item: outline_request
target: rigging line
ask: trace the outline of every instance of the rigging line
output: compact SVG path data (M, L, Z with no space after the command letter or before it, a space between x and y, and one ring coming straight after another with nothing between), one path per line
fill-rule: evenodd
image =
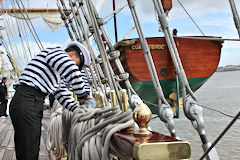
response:
M175 39L175 37L178 38L186 38L190 39L188 38L195 39L209 40L218 41L240 41L240 39L227 39L219 37L211 37L205 36L207 37L201 37L187 36L173 36Z
M181 0L177 0L178 2L187 14L196 26L202 34L204 37L205 35L201 29L194 20L185 8L180 1Z
M13 37L14 37L12 31L13 30L6 30L7 38L9 42L10 47L11 47L12 52L14 52L14 50L13 46L14 46L19 58L21 58L20 53L19 55L19 50L16 44L18 43L13 43L12 45L12 41L16 41L12 38L14 40L11 40L11 37L12 36ZM3 20L4 25L7 26L12 26L8 23L10 22L9 18L11 17L7 16L6 15L6 19ZM22 66L23 68L22 63L19 65L21 69ZM11 35L11 36L10 37L10 33ZM5 12L6 14L6 11Z
M31 24L33 30L39 42L36 41L38 45L38 42L42 48L40 48L40 50L44 48L41 42L41 40L40 40L38 35L30 19L27 11L22 1L23 0L20 0L21 3L24 10L26 14L30 24ZM21 12L22 14L26 22L27 22L27 18L26 20L25 17L22 11ZM18 2L17 1L17 0L16 1L20 9L20 6ZM29 28L31 31L30 27ZM33 36L33 33L32 34Z
M39 38L37 33L30 19L27 11L22 1L23 0L20 0L20 1L27 16L27 18L28 18L31 25L35 34L36 34L36 36L43 50L43 48L44 48L42 44L40 39ZM20 9L19 2L18 4L17 0L16 1ZM23 14L23 16L24 16L24 15Z
M18 34L21 40L20 44L22 41L22 46L23 54L24 58L28 61L28 58L26 52L27 54L26 49L24 45L24 41L22 37L22 35L20 31L20 28L18 24L17 19L16 21L18 29Z
M28 39L27 34L26 27L24 21L21 21L19 20L18 18L19 25L21 29L21 31L22 29L24 33L21 35L25 36L25 45L26 45L28 50L30 54L30 57L33 58L32 52L31 52ZM16 8L17 8L15 4L14 5L14 0L12 0L12 4L16 10ZM22 22L22 26L21 23Z
M162 4L159 0L153 0L154 5L155 9L156 10L158 15L159 21L161 24L162 28L164 32L165 37L171 56L176 72L179 77L180 82L183 87L181 88L186 88L187 90L187 91L195 101L198 101L196 96L194 94L189 85L189 83L187 79L186 74L183 67L180 56L179 55L175 42L168 26L168 23L165 16L164 11Z
M75 1L77 9L80 15L81 12L84 17L85 21L87 24L86 31L87 31L86 35L86 39L87 39L91 37L92 36L93 38L88 40L90 40L90 43L88 44L91 44L91 40L93 42L95 41L96 43L92 43L95 44L95 47L94 49L92 45L88 48L91 49L92 47L92 51L97 50L100 54L100 49L98 48L96 48L97 44L98 43L94 40L96 39L94 35L94 33L90 33L89 27L92 26L92 22L91 22L85 9L81 3L76 3L78 1ZM101 80L105 78L104 74L101 68L99 63L96 63L96 69L97 67L96 71L98 71L99 75L97 76L99 76ZM95 58L96 60L95 54L93 54L94 57L93 60L95 64ZM99 81L100 84L102 84L102 81ZM100 85L101 90L102 89L102 85ZM84 28L83 25L82 27ZM80 16L79 18L81 18Z
M25 12L29 21L29 23L28 22L27 19L26 19L24 14L23 11L21 10L21 12L28 26L31 33L31 32L36 43L36 42L40 50L43 49L43 47L40 40L40 41L38 36L30 20L30 18L29 18L28 14L25 8L24 8L24 5L22 4L23 5L23 8ZM37 40L35 37L34 33L32 32L32 30L30 26L29 23L30 23L36 35L36 36L38 38L39 42ZM17 0L16 0L16 2L20 10L21 8L18 2L17 2ZM20 0L21 2L23 2ZM39 43L40 43L40 46Z
M111 52L115 52L115 50L113 46L110 41L109 37L108 37L104 27L103 25L100 25L99 28L101 31L103 36L110 51ZM116 65L120 75L122 75L127 74L124 69L119 59L120 58L116 58L114 61ZM133 90L128 78L127 77L124 81L125 84L127 89L129 92L128 93L129 101L130 99L131 93L130 91L134 91L132 92L132 93L136 94L137 93ZM109 68L112 75L116 75L115 74L108 60L107 63L110 68ZM98 14L95 7L94 6L93 9L94 15L95 13L96 18L99 18ZM120 83L118 82L115 83L114 80L113 83L115 88L115 84ZM93 6L93 2L91 0L91 5ZM117 96L118 98L118 95Z
M109 14L102 18L103 19L104 19L110 16L115 13L117 13L121 11L126 7L129 5L127 4L125 5L120 8L115 10Z
M81 37L78 36L80 35L78 35L74 24L73 21L70 16L70 12L69 14L66 14L64 11L63 13L65 16L66 20L68 20L68 24L69 23L74 34L76 40L81 42L82 41ZM59 4L61 4L64 10L68 9L67 8L65 4L64 0L58 0Z
M1 40L0 40L3 44L3 45L7 52L7 57L8 57L11 64L14 69L14 70L18 77L20 76L20 72L17 66L16 65L16 64L13 58L12 59L12 55L11 55L8 47L5 40L3 39Z
M25 44L26 46L25 49L26 47L30 55L30 58L33 58L32 52L31 52L28 39L27 34L26 27L24 23L24 21L21 21L20 20L16 18L16 22L18 22L18 26L20 26L20 28L23 32L23 34L22 34L25 38L24 37L25 40ZM16 13L16 11L15 11L17 8L14 2L14 0L12 0L12 6L14 6L13 14L14 13ZM22 24L20 23L22 22Z
M87 6L90 18L91 20L92 18L92 25L94 30L95 40L97 42L98 46L99 50L100 48L101 58L102 58L104 63L103 62L104 67L106 70L106 76L109 81L110 82L108 82L111 87L111 89L115 89L117 92L116 84L114 82L113 75L110 73L112 73L109 67L110 64L108 62L107 55L105 53L106 51L103 44L99 30L100 30L100 27L97 21L97 15L95 13L94 8L91 2L92 1L87 0L86 2L86 6Z
M200 104L201 107L214 111L219 113L225 116L232 118L233 118L235 117L231 115L216 109L211 108L201 105ZM144 100L143 101L143 102L151 105L155 107L157 107L157 105L151 102ZM240 119L239 117L238 119Z
M65 21L67 20L63 11L60 5L59 1L56 3L59 10L60 15L61 13L61 18L63 21L65 25L65 27L71 40L74 41L74 38L70 30L70 28L67 22Z
M24 56L23 58L20 54L20 52L21 52L19 48L21 48L17 45L15 44L19 44L22 43L18 41L20 40L16 38L15 39L17 40L14 40L18 42L19 43L13 43L16 45L16 49L19 57L21 57L23 60L24 58L25 57L26 60L25 54ZM14 39L14 35L19 35L17 32L17 30L13 30L14 32L15 33L11 32L12 34L13 39ZM12 24L14 24L13 21L13 19L9 17L9 19L10 19ZM23 64L24 63L21 63L22 67L24 67ZM15 26L13 25L8 25L11 26ZM25 48L22 49L25 50ZM12 31L11 29L10 31Z
M110 16L112 17L108 19L105 23L106 25L112 18L113 20L114 16ZM118 15L116 14L120 13L121 9L120 11L118 11L114 14ZM104 19L104 18L103 17L103 19Z
M69 13L69 20L72 19L70 20L74 19L74 21L72 22L74 22L77 29L79 40L81 42L85 41L84 40L82 37L82 33L80 29L79 22L77 16L75 11L74 13L75 10L73 5L69 0L69 4L72 10L72 18L71 18Z
M222 132L213 143L205 152L201 157L199 160L203 160L204 156L205 158L206 156L212 149L219 141L225 134L228 130L236 121L240 115L240 110L238 113L234 118Z
M40 50L41 48L38 43L34 35L33 34L33 33L29 25L26 20L25 21L28 26L30 31L33 36L33 37L39 48ZM22 12L22 14L23 14L23 13Z
M29 41L27 36L26 25L23 20L22 23L22 24L25 38L27 47L29 51L31 58L31 60L34 56L30 48Z
M97 85L99 85L100 89L103 91L100 75L98 70L97 69L97 65L96 65L94 52L90 44L90 40L89 39L86 31L85 30L81 16L79 9L79 7L78 9L76 4L74 7L72 0L69 1L73 12L73 14L78 15L77 20L78 20L77 22L82 32L82 36L85 41L90 52L90 54L92 61L92 66L94 69L96 76L94 74L91 74L95 76L93 76L93 81L95 85L96 90L97 89ZM90 65L90 70L92 73L91 67Z
M21 40L22 44L22 48L24 52L23 54L26 60L28 61L28 58L26 48L24 44L24 41L21 33L21 29L19 23L19 21L16 17L15 19L17 26L18 30L18 34ZM13 5L13 0L11 0L12 6L14 6L14 8L16 8L14 4ZM14 13L16 13L15 10Z
M200 104L201 107L214 111L226 116L232 118L233 118L235 117L231 115L216 109L211 108L201 105ZM238 119L240 119L239 117Z

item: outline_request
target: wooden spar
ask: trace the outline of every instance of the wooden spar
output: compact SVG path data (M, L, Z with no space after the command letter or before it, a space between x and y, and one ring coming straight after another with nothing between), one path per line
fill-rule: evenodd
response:
M55 9L51 8L48 9L44 8L46 9L40 8L35 8L21 9L13 9L5 8L7 9L2 8L1 10L0 8L0 13L7 12L13 13L20 12L18 13L25 12L25 10L30 13L37 12L59 12L59 9ZM71 11L71 9L62 9L62 11Z

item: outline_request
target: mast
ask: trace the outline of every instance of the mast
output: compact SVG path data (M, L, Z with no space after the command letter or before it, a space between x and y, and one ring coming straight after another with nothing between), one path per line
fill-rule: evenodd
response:
M116 15L116 11L114 14L114 23L115 37L115 41L117 44L118 40L117 28ZM113 0L113 10L114 12L116 8L115 7L115 0Z

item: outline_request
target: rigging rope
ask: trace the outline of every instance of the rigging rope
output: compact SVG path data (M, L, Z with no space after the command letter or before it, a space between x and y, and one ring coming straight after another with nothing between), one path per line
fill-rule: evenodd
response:
M69 0L70 6L72 10L72 14L77 15L79 15L78 16L74 18L78 20L77 21L76 25L80 25L79 26L82 32L82 36L84 41L86 42L88 50L90 51L90 56L92 60L92 65L89 66L89 67L91 74L91 75L95 75L96 72L96 76L92 76L93 82L96 89L99 87L103 93L103 91L102 84L99 71L97 68L96 62L95 61L96 57L90 44L90 41L87 32L85 31L81 16L79 12L78 8L75 9L76 6L77 8L76 2L74 2L74 5L72 0ZM80 35L80 31L79 34L80 38L81 37Z
M41 42L41 40L40 40L38 35L35 29L35 28L32 23L28 15L28 13L22 1L23 0L20 0L20 1L27 16L29 20L29 24L30 23L35 34L39 43L40 43L40 46L43 47L39 49L43 49L44 48ZM20 7L18 3L17 0L16 1L20 9Z
M233 118L235 117L231 115L219 110L212 108L202 105L200 105L201 107L214 111L219 113L225 116L232 118ZM155 107L158 107L158 105L148 101L144 100L143 101L144 103L149 104ZM154 119L159 116L155 116L157 117L153 117L152 119ZM238 119L240 119L239 117Z
M23 12L21 10L22 16L23 16L25 20L27 25L28 25L29 29L32 34L32 35L40 50L44 49L43 48L43 47L39 38L33 25L31 22L31 21L28 15L27 11L24 6L21 0L20 1L27 16L27 18L25 16ZM17 4L19 8L20 10L21 8L17 0L16 1ZM31 27L33 28L31 29L30 25L33 26ZM36 34L37 40L35 37ZM28 20L26 19L28 18ZM29 26L29 22L30 24ZM33 30L33 31L31 30L34 29ZM35 35L33 34L35 33ZM33 32L34 31L34 33Z
M14 52L14 48L16 52L16 54L13 54L13 57L17 55L18 57L18 59L22 59L22 57L20 55L16 40L15 41L13 31L12 29L8 29L7 31L6 29L6 33L8 41L8 42L10 46L12 53L9 54L15 53ZM9 23L11 22L13 25L12 19L10 17L6 16L6 17L3 21L4 25L7 26L13 26ZM23 69L23 64L21 63L17 66L20 66L20 68L22 67ZM6 13L6 10L5 11ZM16 33L15 34L16 36Z
M26 49L24 45L24 41L22 36L20 27L19 22L19 20L15 18L15 20L17 25L18 31L17 29L18 33L19 37L20 37L22 46L23 52L22 52L25 59L25 61L26 59L28 63L29 59L27 55ZM13 0L11 1L12 3L12 7L13 5L15 9L16 8L13 2ZM15 10L14 13L16 13Z
M180 1L181 0L177 0L178 2L187 14L196 26L202 34L204 37L205 35L201 29L194 20L185 8Z
M34 58L33 57L32 52L31 52L28 40L26 27L24 21L22 21L18 19L16 17L16 21L19 28L20 26L20 28L23 32L24 33L20 35L25 36L25 43L29 52L30 56L30 59ZM16 10L17 8L15 4L14 5L14 0L12 0L12 7L13 5ZM16 13L14 9L13 11L15 13ZM26 51L25 53L27 53ZM22 22L22 25L21 23Z
M236 121L239 117L240 115L240 110L238 113L234 118L227 126L217 138L213 143L204 153L200 158L199 160L203 160L203 157L204 159L207 155L214 147L225 134L229 129Z
M109 73L112 79L109 79L110 87L112 87L111 83L112 83L115 90L115 91L119 91L121 88L121 87L118 80L117 81L117 77L114 72L107 56L111 56L109 57L112 58L112 62L114 62L119 72L119 80L123 81L127 90L129 101L131 100L131 96L133 95L137 95L137 94L132 87L129 80L129 74L125 72L124 68L123 67L119 58L120 54L120 52L114 48L110 41L109 37L107 34L105 29L103 25L103 19L100 18L98 14L96 9L91 0L86 0L86 2L90 16L94 17L93 18L93 22L92 20L95 36L95 40L99 46L101 57L103 60L106 59L106 66L104 66L105 71L109 69ZM108 54L100 47L102 47L103 39L101 38L99 38L99 31L103 32L102 33L102 35L109 49ZM96 24L96 20L97 20L97 23L96 28L94 25ZM119 97L117 94L117 98L119 101Z
M201 105L201 107L214 111L226 116L232 118L233 118L235 117L231 115L219 110L211 108ZM240 119L239 117L238 119Z

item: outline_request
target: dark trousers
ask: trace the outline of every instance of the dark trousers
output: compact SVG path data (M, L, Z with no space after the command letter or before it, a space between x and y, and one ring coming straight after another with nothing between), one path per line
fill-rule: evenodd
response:
M0 102L0 116L7 116L6 112L7 108L7 102Z
M31 87L25 86L17 86L15 95L14 96L10 104L10 115L15 132L14 137L16 155L16 159L19 160L38 160L39 152L40 141L41 131L41 121L43 114L43 105L44 99L46 95L41 92L41 91Z

